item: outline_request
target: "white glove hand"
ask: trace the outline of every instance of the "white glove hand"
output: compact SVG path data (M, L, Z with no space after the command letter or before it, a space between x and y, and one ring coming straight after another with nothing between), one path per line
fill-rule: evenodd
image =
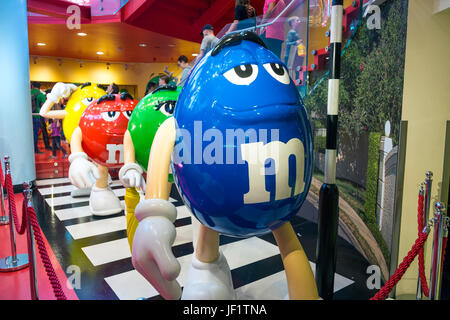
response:
M180 273L181 267L178 261L173 254L171 248L174 242L176 235L175 227L173 224L176 218L176 209L173 204L166 200L158 199L148 199L140 202L136 208L135 213L136 217L140 222L137 228L133 239L132 258L132 262L137 271L140 272L165 299L179 299L181 296L181 288L176 279Z
M52 90L47 96L47 100L51 101L54 103L60 102L58 101L63 98L68 98L72 93L74 91L77 89L77 86L73 84L67 84L59 82L57 83L56 83L52 89Z
M139 188L142 190L146 189L145 188L145 181L142 175L143 174L143 170L142 169L138 164L134 163L127 163L120 169L119 174L119 178L121 182L125 188L130 188L134 187Z
M95 179L100 179L100 174L97 167L91 162L87 160L87 155L83 152L72 153L69 157L69 162L71 163L69 169L69 179L73 185L79 188L90 188L95 183ZM89 175L92 174L93 178Z

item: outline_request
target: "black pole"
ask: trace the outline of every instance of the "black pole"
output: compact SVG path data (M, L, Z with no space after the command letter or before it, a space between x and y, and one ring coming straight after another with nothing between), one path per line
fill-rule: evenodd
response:
M316 280L319 296L325 300L330 300L333 298L334 286L334 276L336 268L336 245L338 225L338 203L339 193L336 183L336 156L339 94L340 65L342 34L343 8L343 0L333 0L332 5L330 41L330 59L328 89L327 120L327 129L325 163L324 182L320 190L319 201L318 238L316 252Z

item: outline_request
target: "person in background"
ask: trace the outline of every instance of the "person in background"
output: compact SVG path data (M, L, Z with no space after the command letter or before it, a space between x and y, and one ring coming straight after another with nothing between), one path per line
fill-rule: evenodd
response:
M119 88L114 82L112 83L108 86L107 91L106 89L107 94L118 94L119 92Z
M245 29L256 25L256 12L254 8L250 4L249 0L236 0L235 7L235 18L233 22L226 33L232 32L232 31Z
M293 16L288 19L288 22L290 29L287 34L285 44L285 48L284 61L287 66L289 57L291 54L291 50L292 46L293 46L297 47L300 43L300 38L296 29L299 24L300 24L300 20L297 16ZM295 50L295 54L297 54L297 50Z
M56 158L57 150L61 150L63 154L63 157L66 158L67 156L67 152L61 145L61 129L62 125L61 124L61 120L57 119L52 119L51 127L52 145L52 156L50 156L50 160Z
M41 129L44 141L45 148L48 150L51 150L48 134L47 132L45 119L40 116L39 113L42 106L46 102L46 97L40 90L41 85L40 82L31 82L31 97L32 113L37 114L32 116L33 118L33 127L34 143L34 147L35 153L41 154L45 153L38 149L38 145L39 129Z
M262 38L266 45L269 50L270 50L280 58L281 58L281 54L282 44L285 38L284 35L284 27L283 18L281 17L276 21L266 27ZM265 0L263 12L263 24L272 22L286 7L284 0Z
M194 61L194 65L201 60L204 55L212 49L216 45L219 40L215 35L214 33L214 29L211 24L206 24L203 28L201 33L203 36L203 38L200 49L200 52Z
M164 74L164 75L159 76L159 81L158 86L164 86L169 84L171 79L169 76Z
M182 55L178 58L178 59L177 63L179 67L183 69L181 78L178 84L176 85L180 86L183 86L188 77L189 74L192 69L188 62L188 58L186 56Z
M149 93L153 91L157 86L157 84L155 82L151 81L149 81L147 85L146 90L144 96L145 96Z

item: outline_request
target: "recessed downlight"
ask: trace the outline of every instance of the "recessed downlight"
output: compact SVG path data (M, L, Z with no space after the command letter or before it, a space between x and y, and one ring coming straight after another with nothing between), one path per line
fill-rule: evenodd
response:
M87 36L87 33L81 32L77 33L78 36L83 36L81 37Z
M97 51L96 54L98 55L102 55L105 53L101 51Z
M197 53L193 53L192 56L194 56L194 57L199 55Z
M140 43L139 46L142 47L147 47L147 44L143 43Z
M40 43L37 43L38 46L46 46L46 43L38 42Z

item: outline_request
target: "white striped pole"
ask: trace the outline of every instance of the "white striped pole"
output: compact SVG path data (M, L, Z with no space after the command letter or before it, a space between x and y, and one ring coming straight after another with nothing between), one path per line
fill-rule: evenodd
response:
M339 193L336 183L336 158L337 136L338 112L341 50L342 36L343 6L343 0L332 0L330 44L329 53L330 57L328 89L327 116L327 124L326 147L325 161L324 182L320 190L319 199L318 238L316 252L316 281L320 297L326 300L330 300L333 298L334 278L336 267L336 245L338 225L338 203Z

